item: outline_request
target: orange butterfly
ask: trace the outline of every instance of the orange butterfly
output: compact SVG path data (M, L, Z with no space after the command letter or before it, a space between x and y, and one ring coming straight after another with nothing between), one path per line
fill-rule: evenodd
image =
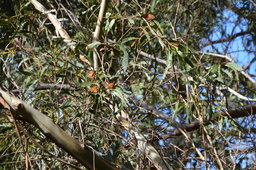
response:
M112 81L114 82L111 82L107 84L108 88L113 88L114 87L116 82Z
M142 17L144 18L148 21L155 19L155 16L151 14L143 14Z
M91 87L89 90L90 92L97 93L98 91L98 86L94 85L96 86Z
M95 77L95 73L96 72L92 71L88 73L87 76L88 77L92 79L96 78Z
M181 43L172 42L168 44L170 44L170 45L178 47L180 44Z

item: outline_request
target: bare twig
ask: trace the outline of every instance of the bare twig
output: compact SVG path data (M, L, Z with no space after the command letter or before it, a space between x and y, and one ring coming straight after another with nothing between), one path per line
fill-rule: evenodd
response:
M245 72L248 68L249 70L249 68L256 60L256 55L243 69Z

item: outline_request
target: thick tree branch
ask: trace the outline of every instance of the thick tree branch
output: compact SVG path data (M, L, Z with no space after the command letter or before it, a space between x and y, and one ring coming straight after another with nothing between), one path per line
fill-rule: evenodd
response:
M110 163L99 156L87 146L82 147L82 144L69 135L52 121L50 118L33 108L17 98L12 96L0 89L0 97L5 101L4 106L7 110L6 103L9 105L9 109L13 115L22 120L34 125L40 129L44 134L60 147L67 152L76 158L78 161L89 169L111 169L116 170L114 169L118 169ZM0 104L3 105L3 101Z
M225 112L221 112L215 119L211 120L199 121L198 120L191 122L193 123L182 125L177 125L173 126L176 128L171 134L167 134L160 137L167 138L178 136L182 135L182 130L188 132L192 132L190 131L198 130L201 126L205 125L204 126L217 122L221 116L225 116L231 118L236 118L245 117L256 114L256 105L245 105L247 106L242 106L235 109L229 109Z

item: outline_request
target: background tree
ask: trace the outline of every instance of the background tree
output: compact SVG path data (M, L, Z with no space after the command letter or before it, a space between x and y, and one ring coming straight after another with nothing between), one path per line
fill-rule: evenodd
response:
M255 77L255 26L256 4L252 1L213 0L207 1L177 0L113 1L109 2L92 0L84 1L44 1L2 0L0 8L1 55L0 66L0 94L1 112L0 165L6 169L14 168L71 168L82 169L84 164L88 169L120 168L137 169L217 168L222 169L255 168L255 118L256 108ZM67 137L61 141L62 134ZM66 138L68 143L64 144Z

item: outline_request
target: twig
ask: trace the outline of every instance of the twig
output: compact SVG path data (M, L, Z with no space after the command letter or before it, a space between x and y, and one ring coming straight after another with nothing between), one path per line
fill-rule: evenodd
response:
M256 60L256 55L243 69L245 72L248 68L249 70L249 68Z
M229 92L230 92L239 98L243 100L250 101L256 101L256 99L249 98L240 94L234 90L228 87L227 88Z

